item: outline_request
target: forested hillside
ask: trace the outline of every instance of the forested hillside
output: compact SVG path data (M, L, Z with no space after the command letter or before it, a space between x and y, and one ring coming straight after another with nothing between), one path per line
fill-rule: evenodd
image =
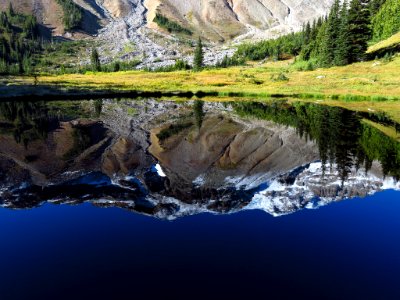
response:
M63 22L64 26L67 31L79 28L83 19L83 17L82 8L77 5L71 0L57 0L57 1L61 6L63 10Z
M41 47L39 39L39 28L36 19L32 16L28 16L21 14L15 12L11 4L6 12L0 12L0 74L20 74L31 71L32 65L32 57L34 53L38 51Z
M388 38L399 31L400 31L400 0L386 0L379 11L374 16L372 20L373 36L373 41L379 41Z
M302 32L281 37L277 39L264 41L254 44L249 44L240 46L237 53L238 56L253 60L260 60L272 57L277 60L286 58L288 56L299 56L302 61L310 62L306 68L340 66L364 60L369 42L373 40L380 40L388 37L400 30L400 0L353 0L349 3L336 0L327 16L310 23L305 24Z

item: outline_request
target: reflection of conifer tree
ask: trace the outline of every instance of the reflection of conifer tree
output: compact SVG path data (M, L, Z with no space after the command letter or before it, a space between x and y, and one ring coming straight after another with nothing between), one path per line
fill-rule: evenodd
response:
M30 102L23 101L19 102L0 102L0 117L11 124L13 128L9 129L14 137L17 143L22 143L27 147L30 141L37 139L41 139L43 140L47 138L47 133L53 128L58 127L58 120L51 118L48 114L47 105L43 102Z
M194 111L194 113L196 125L198 128L199 129L201 128L204 116L203 105L204 107L204 101L198 100L196 100L193 107Z
M320 106L316 111L316 115L315 113L316 120L313 127L315 132L314 137L318 143L320 155L322 166L323 175L325 175L326 170L326 166L329 160L329 154L331 138L330 135L331 133L329 129L329 110L325 107Z
M283 102L268 104L245 102L247 103L233 103L232 106L240 116L251 116L272 121L289 126L296 127L299 135L305 138L309 138L317 143L319 149L321 160L325 166L328 162L332 166L335 162L342 181L346 180L353 167L357 169L364 166L367 171L371 169L373 161L378 160L381 164L384 175L390 175L397 179L400 178L400 143L383 134L382 132L368 125L361 123L357 113L349 111L343 109L311 104L297 103L289 105ZM326 165L323 171L325 172Z
M102 112L103 104L103 100L99 99L100 100L96 100L94 101L94 105L95 113L96 117L100 117Z

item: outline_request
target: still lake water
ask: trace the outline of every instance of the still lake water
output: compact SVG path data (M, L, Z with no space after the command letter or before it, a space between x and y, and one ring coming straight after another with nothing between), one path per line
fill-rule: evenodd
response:
M0 299L64 299L197 298L346 299L400 299L400 217L400 183L400 143L378 130L383 127L395 137L399 126L381 113L362 114L315 104L290 103L286 101L229 103L192 101L180 102L148 100L103 100L92 101L0 103L0 254Z

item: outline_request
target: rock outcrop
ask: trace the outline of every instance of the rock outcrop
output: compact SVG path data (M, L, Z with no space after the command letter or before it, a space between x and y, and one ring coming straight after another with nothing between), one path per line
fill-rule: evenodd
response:
M273 35L273 31L280 32L287 32L298 30L306 22L326 14L333 2L332 0L313 1L311 0L304 1L260 0L189 0L185 1L177 0L145 0L145 4L149 11L148 16L148 23L152 24L156 12L162 14L186 27L193 29L199 34L214 40L229 40L239 35L246 33L251 28L256 28L259 34L269 34Z

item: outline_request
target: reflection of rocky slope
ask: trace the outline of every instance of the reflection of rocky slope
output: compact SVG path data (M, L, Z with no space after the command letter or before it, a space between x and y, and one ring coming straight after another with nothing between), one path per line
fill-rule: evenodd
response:
M400 183L395 181L391 178L384 179L380 171L381 167L377 162L368 174L363 169L357 170L353 170L349 177L346 181L342 182L335 166L328 170L323 174L321 163L312 163L312 164L281 176L272 181L268 187L255 194L251 202L245 209L261 209L275 216L283 215L295 212L301 209L307 208L311 209L326 205L333 202L356 197L364 197L386 189L393 189L400 190Z
M4 129L0 135L0 206L12 208L25 208L37 206L44 202L67 203L89 202L102 207L119 207L162 218L170 219L202 212L229 213L247 209L262 209L273 215L282 215L306 208L313 208L335 201L358 196L362 197L387 188L400 188L399 184L393 183L391 179L383 180L379 164L375 163L368 175L362 170L352 172L343 184L334 166L322 173L321 163L315 163L319 158L316 144L299 137L294 129L267 121L239 118L228 107L215 103L206 103L203 111L191 103L149 101L103 101L100 119L91 121L82 119L60 122L58 127L51 127L46 135L29 141L26 145L10 134L11 123L0 122L0 126Z
M294 129L281 126L268 122L240 122L223 115L212 115L204 119L200 130L194 125L186 129L182 132L164 141L160 145L156 135L159 129L153 130L152 145L149 150L160 162L171 181L171 186L177 186L193 182L198 185L216 188L224 186L240 186L255 187L277 175L301 165L306 164L318 158L317 150L315 144L299 138Z
M101 154L111 141L112 133L106 130L101 124L94 122L81 121L79 122L61 122L59 128L51 132L45 138L32 141L27 145L21 143L17 143L15 139L12 135L0 135L0 158L3 164L13 166L13 170L6 168L2 168L0 172L15 172L23 174L26 182L41 185L62 181L66 179L64 175L74 172L78 173L82 170L87 169L95 169L99 167Z

